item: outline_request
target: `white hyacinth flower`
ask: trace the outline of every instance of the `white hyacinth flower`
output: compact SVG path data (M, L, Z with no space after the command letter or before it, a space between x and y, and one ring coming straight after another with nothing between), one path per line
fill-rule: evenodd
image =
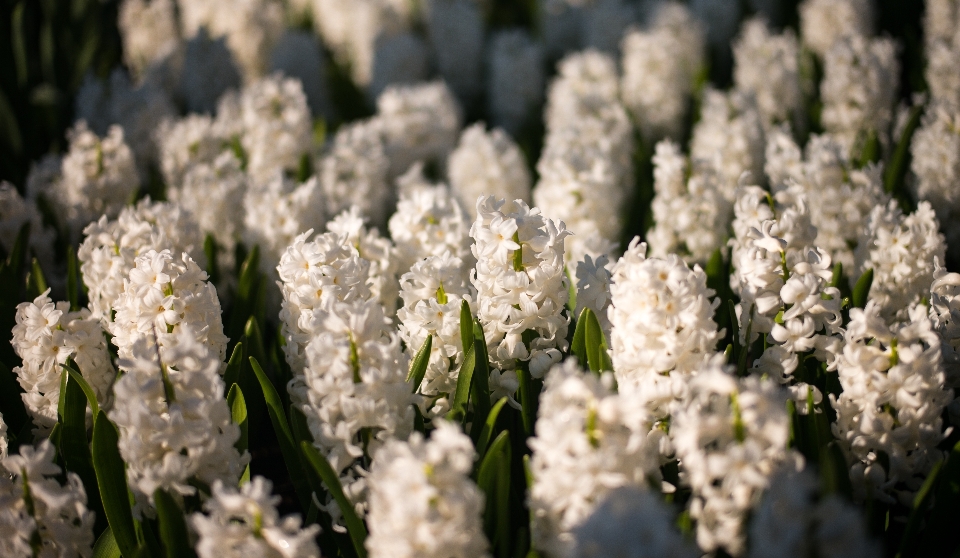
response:
M786 410L785 395L776 383L753 376L739 379L724 370L717 359L707 365L690 381L688 394L672 413L670 435L681 465L681 474L693 492L689 510L691 518L697 522L696 538L701 550L709 554L721 549L736 557L744 552L748 527L746 521L763 491L769 487L772 475L782 466L803 458L794 451L786 449L790 433L790 419Z
M921 125L915 132L911 142L911 169L916 180L906 182L912 189L912 193L916 199L930 202L942 226L951 255L960 253L960 194L954 186L960 181L960 103L953 105L942 102L927 106Z
M734 65L734 83L738 90L751 93L756 97L757 106L766 127L782 123L792 123L799 128L802 124L803 90L801 85L799 45L795 35L790 29L780 34L773 34L763 19L753 18L743 23L738 39L733 43Z
M12 558L75 558L92 556L94 513L86 508L87 496L80 478L73 471L66 471L66 484L60 484L61 468L55 463L56 447L48 440L43 440L36 448L27 444L21 445L19 454L5 457L1 462L4 473L0 478L0 530L4 535L0 540L0 554Z
M488 558L488 542L483 532L484 495L470 478L476 456L471 440L453 423L440 421L427 441L420 433L413 433L408 442L389 440L379 452L369 475L369 512L367 517L370 533L365 543L371 558Z
M54 303L48 296L51 289L47 290L31 302L24 302L18 305L11 343L16 353L22 360L22 365L12 368L24 392L22 396L25 407L40 434L46 435L58 423L58 406L61 394L61 380L65 371L61 366L70 358L74 360L75 366L93 390L100 406L109 407L112 398L111 389L116 374L108 349L102 325L86 308L71 313L69 302Z
M935 268L935 260L944 261L945 251L944 236L938 232L939 224L931 204L925 201L920 202L914 212L908 215L903 214L896 202L891 201L888 205L875 207L869 215L855 253L858 275L869 269L873 269L873 280L868 298L876 301L885 319L907 320L911 308L928 295Z
M135 206L125 208L116 219L109 220L105 214L97 221L89 224L84 230L86 237L78 250L78 258L83 281L88 290L89 306L94 316L102 320L105 325L112 321L111 313L124 288L123 281L134 267L137 258L151 250L158 251L168 249L173 253L188 253L195 261L203 256L203 239L198 226L192 215L178 204L163 202L152 202L148 199L143 199Z
M483 326L490 359L495 368L506 371L516 369L523 361L534 378L542 378L552 364L560 361L561 352L567 348L566 334L570 319L561 313L568 299L568 279L564 271L563 239L570 234L562 222L543 217L538 208L530 208L519 199L508 204L491 196L477 200L477 219L469 232L475 243L472 248L476 261L476 272L471 279L478 293L479 318Z
M872 3L868 0L804 0L799 7L802 40L805 47L822 58L838 40L852 36L868 37L872 35L873 17Z
M442 80L423 84L389 86L377 99L377 120L380 126L386 153L390 163L389 176L396 177L406 172L413 163L420 161L437 163L441 168L449 153L454 149L462 124L461 110L452 92Z
M378 121L374 119L353 122L338 129L327 152L322 159L318 171L325 204L330 215L336 215L356 205L362 214L367 217L374 226L383 227L387 221L388 200L392 194L387 180L389 165L381 138Z
M370 262L369 276L368 281L373 297L379 301L387 316L392 319L397 309L399 293L398 276L400 272L398 251L390 239L381 236L377 227L367 227L367 221L355 205L332 219L327 226L329 231L345 237L347 241L356 251L359 256Z
M945 436L941 415L945 406L953 400L952 390L946 387L939 335L934 330L925 305L912 306L904 321L890 326L885 323L881 304L871 299L865 309L851 309L842 352L838 359L838 376L843 390L839 397L830 394L830 401L837 414L837 420L831 427L851 465L850 475L857 500L862 501L870 497L889 503L909 504L934 464L944 458L937 446Z
M437 256L430 256L415 263L410 270L400 278L402 306L397 313L401 338L406 344L408 353L415 354L432 335L431 350L427 368L418 392L430 398L431 402L427 407L433 415L442 415L451 408L451 396L455 392L460 368L463 362L465 349L462 345L460 317L462 303L466 300L473 316L476 297L464 271L464 264L460 258L447 252Z
M243 132L241 143L248 158L247 169L253 180L258 185L272 180L278 168L296 172L303 156L310 151L312 143L312 123L307 100L299 80L284 77L279 73L250 84L241 92L240 103Z
M611 325L610 341L612 360L621 392L634 394L637 404L643 405L651 415L651 422L668 418L672 402L684 396L689 380L713 354L720 335L713 316L720 302L712 297L716 293L706 285L707 276L699 266L689 268L675 253L664 258L646 258L646 245L635 238L623 256L613 267L610 290L611 305L608 311Z
M573 556L576 542L573 531L589 518L606 495L622 487L658 486L661 481L659 451L660 439L665 436L662 430L649 428L649 415L631 397L617 394L613 388L613 377L609 373L601 377L582 371L574 360L569 359L561 365L554 366L546 377L540 401L535 436L527 441L533 453L530 463L530 471L534 481L528 492L528 504L531 510L533 546L556 558Z
M376 463L378 451L391 439L405 440L413 429L416 397L406 379L409 365L408 359L401 350L399 337L377 300L342 302L332 300L324 313L313 313L312 319L320 323L310 326L316 332L306 348L307 365L302 376L294 378L288 387L294 401L303 402L299 407L305 414L314 445L339 475L345 494L361 517L367 512L368 463L371 458ZM335 525L334 529L342 531L340 507L328 493L327 501L320 503L321 509L330 515Z
M302 528L299 516L280 517L276 509L281 497L271 495L271 482L263 477L257 476L237 490L218 480L213 483L211 498L204 503L206 514L194 513L189 517L190 524L199 537L195 547L199 558L242 558L252 556L261 556L265 558L319 558L320 554L314 539L320 528L317 524Z
M462 205L468 212L472 220L476 218L475 202L478 197L492 195L508 200L519 199L529 201L531 197L531 177L523 153L515 142L500 127L486 132L482 123L477 123L463 130L456 148L450 155L447 163L450 187Z
M196 489L189 481L196 479L209 485L219 480L235 486L249 460L249 453L239 454L234 445L240 437L240 427L232 422L230 409L225 398L225 387L219 373L224 364L221 356L207 344L200 342L193 324L183 324L170 334L146 333L140 336L124 351L127 356L120 359L119 366L124 373L114 385L115 403L108 415L119 431L119 451L126 465L127 482L136 499L133 511L139 516L153 516L153 493L161 488L175 498L196 494Z

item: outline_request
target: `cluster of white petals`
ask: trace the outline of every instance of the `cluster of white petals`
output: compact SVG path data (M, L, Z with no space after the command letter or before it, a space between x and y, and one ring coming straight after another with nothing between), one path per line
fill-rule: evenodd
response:
M689 509L690 515L696 522L696 539L702 551L711 553L721 549L734 556L742 554L745 549L748 516L764 490L770 486L771 477L778 468L802 458L787 447L790 431L790 418L787 414L784 393L775 382L753 376L739 379L725 371L715 359L690 380L687 397L673 410L670 435L692 496Z
M143 75L150 66L174 55L179 45L179 32L176 14L177 1L171 0L127 0L120 4L117 22L123 43L123 54L126 65L134 75Z
M369 475L369 512L367 517L370 533L365 544L371 558L488 558L488 543L483 532L484 495L470 478L475 455L472 441L454 423L440 421L427 441L420 433L413 433L408 441L389 440L379 452Z
M304 154L309 151L312 141L312 133L310 112L300 81L277 74L255 82L244 88L239 99L241 124L243 132L241 142L248 158L248 170L253 180L261 184L272 179L278 167L288 171L296 171Z
M952 247L960 246L960 195L955 187L960 178L960 103L952 105L943 102L930 104L925 110L921 125L914 133L910 146L911 156L911 169L916 180L909 182L912 187L912 192L916 199L930 202L942 226L948 245ZM952 248L951 253L956 252L957 248Z
M388 201L391 195L387 180L389 164L381 137L378 121L374 119L354 122L341 127L335 135L317 169L327 211L331 215L335 215L354 206L376 226L386 225Z
M329 231L346 238L348 244L352 246L360 257L370 262L368 282L373 297L379 301L388 318L392 318L397 308L399 293L398 277L401 273L397 250L391 240L382 236L376 227L367 227L367 221L355 205L332 219L327 226Z
M851 36L871 36L873 26L873 14L872 3L868 0L804 0L799 7L802 39L804 46L821 58L825 57L830 48L839 40Z
M200 558L242 558L253 556L268 558L319 558L320 554L314 539L319 529L318 524L302 528L299 516L280 517L277 508L281 497L271 495L271 482L263 477L257 476L237 490L218 480L213 483L211 497L203 504L206 514L194 513L188 520L198 536L196 551Z
M925 4L925 10L923 20L923 35L926 64L924 75L932 99L937 102L943 102L956 108L960 107L960 73L954 63L960 51L960 9L953 0L928 0Z
M137 258L151 250L157 251L167 249L176 254L187 253L195 260L202 257L202 237L199 229L191 214L176 204L161 202L154 202L144 199L135 206L125 208L116 219L110 220L104 215L84 228L85 238L78 251L78 258L83 281L88 290L89 306L93 314L106 324L112 321L111 313L124 288L124 280L134 267Z
M400 345L400 339L377 300L360 300L349 303L331 299L325 312L312 314L319 323L311 327L315 333L305 349L307 363L302 376L296 376L287 389L305 415L314 444L338 474L345 493L361 517L367 509L368 464L389 439L406 439L413 429L415 396L406 380L409 362ZM320 506L337 523L341 518L340 508L330 495Z
M108 415L119 431L119 451L126 465L127 482L136 499L134 510L138 515L152 516L153 493L161 488L176 498L196 494L196 487L189 482L194 478L208 485L220 480L235 486L249 460L247 452L241 455L234 446L241 434L240 427L232 422L230 409L225 398L225 387L219 373L223 365L222 356L208 344L199 341L199 332L185 322L169 334L160 333L160 345L152 334L141 335L125 351L127 356L119 359L119 366L123 373L114 385L115 403Z
M792 30L787 30L780 34L773 34L763 18L753 18L743 23L738 39L733 43L734 65L734 81L736 89L754 94L758 110L766 126L787 122L799 123L802 116L803 91L801 85L799 44Z
M61 380L65 372L61 365L71 358L95 394L100 405L108 407L112 398L111 388L116 372L110 357L101 322L86 309L71 312L69 302L55 303L48 297L50 290L46 291L31 302L23 302L17 306L16 323L13 328L11 343L23 365L12 368L23 391L22 397L25 407L40 433L46 434L58 423L58 408L61 392Z
M897 90L889 84L895 83L899 75L899 67L896 44L889 38L872 39L856 35L838 40L826 53L824 60L824 77L820 85L820 95L823 105L821 119L824 130L835 134L848 151L859 147L873 133L882 143L886 141L888 129L892 122Z
M612 490L595 508L589 517L583 521L572 531L576 543L572 555L585 558L599 558L613 556L628 558L691 558L698 556L695 545L682 536L674 527L672 511L655 492L632 486L624 486Z
M574 556L575 539L573 531L590 518L596 508L608 494L622 487L658 487L661 481L659 447L665 435L662 430L649 428L649 415L632 397L615 393L612 375L597 376L581 370L575 361L570 359L551 369L545 380L536 423L536 436L527 441L533 451L530 466L533 483L529 490L528 503L531 510L533 546L555 558Z
M887 203L889 196L884 193L880 166L870 164L862 168L855 168L848 153L837 138L829 134L811 135L803 153L786 129L780 128L768 132L765 171L774 193L790 190L802 195L808 208L811 222L817 229L816 244L828 254L834 262L842 264L845 274L855 280L854 249L859 241L863 225L873 208Z
M756 508L751 519L749 534L750 547L746 555L750 558L762 558L778 556L817 556L827 558L873 558L881 555L879 544L872 540L860 511L840 495L834 494L818 497L818 488L815 475L808 469L800 470L788 463L772 476L769 488Z
M414 162L422 161L442 164L455 147L462 123L461 110L451 91L443 81L411 85L391 85L377 99L377 115L387 156L390 162L390 176L395 177L405 173Z
M442 415L451 408L450 396L455 392L460 368L464 358L460 326L460 312L464 300L473 309L476 296L464 273L464 264L459 257L446 252L438 256L431 256L417 262L400 279L402 306L397 313L400 335L409 353L414 354L432 335L431 350L427 368L418 391L432 400L428 407L433 415Z
M724 179L709 165L694 164L692 173L688 173L690 165L677 144L666 139L657 143L653 157L654 196L650 206L655 223L645 236L653 256L662 257L676 253L689 263L706 264L716 250L723 247L729 235L728 231L732 217L732 203L725 195Z
M78 237L84 226L104 215L114 219L136 192L139 184L133 153L125 142L123 129L117 126L110 127L108 134L101 137L89 129L84 121L80 121L68 132L69 150L60 162L58 170L33 177L28 188L28 196L34 199L41 195L52 206L60 222L70 233L72 237Z
M898 205L892 201L885 206L877 206L871 212L863 230L855 255L858 272L862 273L869 269L873 269L873 280L869 295L870 300L875 300L885 318L906 320L912 307L928 296L934 273L936 261L944 261L945 243L943 235L938 232L939 224L931 204L925 201L920 202L913 213L904 215Z
M448 174L450 186L457 198L470 215L471 220L476 218L476 201L479 197L492 195L498 198L511 200L518 199L529 201L531 197L531 177L522 152L509 135L499 128L486 132L482 123L477 123L463 130L456 148L450 155L448 161Z
M620 92L623 102L639 128L644 141L650 145L662 138L679 141L696 79L701 71L705 60L705 29L685 5L678 2L664 2L659 5L647 30L633 29L624 34L621 45L623 74L620 83Z
M0 530L4 535L0 540L0 554L12 558L42 557L47 558L87 558L91 556L94 539L94 513L86 508L87 496L79 475L67 470L65 485L58 480L62 472L55 460L57 449L49 440L43 440L36 448L27 444L21 445L19 454L5 457L0 463L4 474L0 475Z
M839 380L843 390L839 397L830 394L830 402L838 414L832 430L851 463L850 474L856 496L861 501L870 497L883 501L909 504L933 465L944 457L936 447L944 437L941 415L945 406L953 400L952 390L946 388L939 334L934 330L926 306L912 306L904 321L890 326L885 322L882 306L871 299L864 309L851 309L842 352L838 359Z
M227 4L213 0L192 0L188 2L177 2L180 18L181 28L185 37L192 37L204 28L214 38L223 37L248 80L256 79L265 73L269 54L284 29L284 5L278 0L244 0Z
M223 333L220 303L215 286L208 282L208 276L185 251L176 255L167 248L161 251L151 250L137 257L129 274L124 280L123 291L114 303L115 317L109 325L109 331L113 336L112 343L118 347L118 356L122 359L134 358L133 351L138 341L146 338L162 347L170 340L175 343L181 329L189 328L195 342L202 345L221 361L225 359L228 339Z
M545 116L547 131L544 148L537 165L539 180L533 194L534 202L544 213L564 222L574 234L565 241L566 261L572 265L582 260L585 255L597 256L612 253L620 238L625 218L623 207L634 182L633 155L633 133L630 119L618 99L619 86L615 62L611 57L593 50L569 55L559 63L559 74L550 85Z
M561 353L568 345L566 339L569 318L561 313L568 299L568 279L564 271L564 239L569 233L562 222L543 217L538 208L529 208L521 199L508 203L491 196L477 200L478 216L469 233L475 242L471 248L477 261L476 272L470 279L477 291L478 315L483 327L491 363L500 370L492 371L491 386L498 395L512 395L517 386L516 380L500 373L516 369L521 361L525 361L533 378L542 378L551 365L560 361Z
M286 342L283 348L286 360L295 375L301 375L306 364L305 350L308 343L320 330L322 323L319 319L329 310L329 301L352 302L369 300L373 298L368 282L370 262L360 256L345 236L330 232L315 236L311 241L313 229L297 236L281 257L277 270L280 279L279 284L283 298L280 314L281 332Z
M929 304L930 310L929 314L935 330L940 337L943 356L942 360L946 379L946 386L953 389L957 392L960 387L960 273L950 273L938 263L935 269L933 282L931 289ZM951 412L956 412L960 402L955 401L951 408Z
M396 247L397 263L400 270L408 270L416 263L429 256L439 256L447 252L464 261L463 276L467 278L469 268L473 267L469 231L472 221L456 197L445 184L432 185L423 178L421 163L416 163L397 181L401 191L396 210L388 224L390 235Z
M726 93L708 87L703 94L700 120L694 127L690 147L690 159L715 171L719 176L715 182L720 193L730 203L735 201L736 189L744 172L749 172L752 180L757 181L761 180L764 163L765 143L763 129L763 121L754 97L750 94L735 90Z
M662 258L646 258L646 246L636 238L613 268L610 290L612 303L609 309L611 353L617 380L621 392L633 394L635 404L644 406L654 421L668 417L672 403L685 395L689 380L713 355L720 333L713 317L720 300L711 298L716 293L706 285L707 276L699 266L689 267L675 253Z

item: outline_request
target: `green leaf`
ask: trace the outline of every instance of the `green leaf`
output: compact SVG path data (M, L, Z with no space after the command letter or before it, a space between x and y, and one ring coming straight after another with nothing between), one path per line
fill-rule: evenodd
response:
M241 340L235 345L227 364L223 378L225 386L230 386L239 382L240 375L243 363L243 344Z
M357 555L361 558L365 558L366 554L364 544L367 534L366 528L354 509L352 504L345 495L339 480L339 476L322 454L321 454L309 443L305 441L300 444L303 453L314 470L323 481L329 493L337 503L340 509L343 519Z
M881 154L879 137L875 130L870 130L867 134L866 138L863 143L858 164L858 168L862 168L866 166L870 163L875 163L879 161Z
M478 318L474 323L473 348L474 362L470 393L473 404L474 417L471 435L472 440L478 440L482 427L481 417L485 417L489 413L491 406L489 383L489 374L490 374L486 343L481 323Z
M910 164L911 154L909 150L913 135L920 123L922 113L924 108L922 104L918 104L911 109L906 125L886 169L884 177L884 187L885 191L897 197L904 192L905 180Z
M916 555L923 556L939 556L956 555L960 550L960 533L956 528L956 518L960 516L960 441L953 448L942 468L933 497L933 506L926 518L926 523L920 537Z
M260 384L266 403L268 414L275 431L284 461L303 510L307 509L311 500L310 492L295 444L292 432L289 426L277 391L254 357L250 357L249 361Z
M248 449L248 420L246 404L243 393L239 386L235 383L230 386L227 398L231 411L232 422L240 427L240 436L235 445L238 451L242 454Z
M857 308L865 308L872 285L874 272L872 268L869 268L863 273L856 283L853 290L853 306Z
M79 298L79 291L80 279L78 262L76 253L72 246L69 246L67 250L67 298L70 304L71 311L77 311L80 309Z
M48 285L45 278L37 258L33 258L31 262L31 268L28 276L29 286L28 290L30 298L35 298L47 291Z
M585 337L584 341L588 365L591 371L598 374L604 371L612 370L612 366L609 361L609 356L607 352L607 345L599 321L594 312L585 309L583 315L585 323Z
M564 271L568 281L568 295L567 308L570 315L574 315L577 302L577 282L575 277L571 273L569 266L565 266Z
M98 418L99 410L99 405L94 390L76 368L74 368L75 364L70 358L66 364L61 365L75 382L79 385L92 411L92 415L94 422Z
M126 480L124 463L118 450L118 433L111 421L103 417L95 423L92 446L92 458L105 514L118 546L124 556L134 556L138 546Z
M241 264L238 280L237 293L231 313L227 334L230 339L238 339L243 333L248 320L257 313L256 298L262 282L259 270L260 252L259 247L255 245Z
M208 274L210 282L216 285L220 280L220 276L217 257L219 249L216 240L212 234L208 233L205 237L203 246L206 260L206 270Z
M914 499L913 503L901 541L897 557L913 556L919 542L917 538L920 533L921 523L930 503L933 492L933 488L939 479L940 473L943 469L943 460L935 463Z
M411 383L412 392L417 393L425 375L430 359L432 347L432 335L429 335L422 346L416 354L413 360L408 374L407 381Z
M473 346L474 334L474 326L472 314L469 306L466 300L463 300L461 305L460 320L460 329L462 346L464 350L468 350L468 348Z
M464 300L461 305L460 325L462 346L464 350L464 358L458 373L458 378L450 415L451 420L460 420L466 418L467 403L470 395L475 367L477 362L474 344L474 327L473 318L468 303Z
M12 435L18 435L25 430L29 432L31 422L26 412L21 395L23 392L15 374L0 361L0 411L3 415L3 419L7 423L10 446L8 449L12 455L17 449L18 444L13 443Z
M582 368L588 362L585 337L586 323L588 313L592 313L591 308L584 308L581 312L577 320L573 338L571 345L571 353L575 355Z
M509 431L503 431L493 441L488 452L480 462L477 472L477 483L479 487L486 495L486 504L484 512L484 525L489 539L500 548L500 555L508 555L509 551L510 531L510 508L509 510L511 448Z
M161 488L157 488L153 494L159 527L160 540L164 549L166 558L176 558L196 556L190 544L190 538L183 512L175 500Z
M832 277L829 286L839 288L843 277L843 266L841 262L837 262L834 266L832 272Z
M819 470L822 490L824 494L841 494L849 499L852 495L852 487L849 475L849 467L841 449L836 442L830 442L820 454Z
M476 451L479 459L483 458L492 435L500 412L508 400L508 397L502 397L493 407L486 417L476 445Z
M94 545L92 558L121 558L121 553L113 534L109 526L101 534Z
M102 504L97 488L96 474L93 468L89 447L87 443L86 414L87 400L82 387L67 370L62 371L62 377L65 381L64 390L60 393L63 404L63 412L60 419L61 431L59 450L66 469L77 474L81 480L88 495L87 508L97 513L98 528L105 528L107 523L103 521ZM68 364L73 364L72 359L68 359Z

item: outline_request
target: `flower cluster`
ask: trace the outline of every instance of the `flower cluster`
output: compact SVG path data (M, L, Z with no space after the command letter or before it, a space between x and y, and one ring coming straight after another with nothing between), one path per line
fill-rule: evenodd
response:
M58 406L61 395L61 380L65 372L62 367L71 358L86 381L94 391L99 404L107 407L112 399L111 388L116 372L110 358L101 323L86 309L71 311L69 302L54 303L49 297L49 289L31 302L24 302L17 306L16 324L13 328L11 344L23 363L13 369L24 392L22 396L25 406L40 434L47 435L58 421Z
M427 441L420 433L413 433L407 442L391 440L380 450L369 476L369 512L367 518L371 530L365 544L372 558L405 557L468 558L490 556L486 551L488 544L482 530L483 495L469 477L476 455L470 439L454 423L440 421Z
M58 479L63 472L55 461L56 447L48 440L44 440L35 448L29 445L22 445L19 454L5 457L0 463L4 472L0 479L0 530L5 536L0 539L0 552L5 556L20 558L35 556L67 558L86 557L92 555L94 513L86 508L87 496L83 485L76 473L67 470L65 484Z
M220 479L213 483L211 496L204 504L205 514L195 513L190 518L190 522L199 537L196 547L199 558L239 558L250 555L283 558L319 558L320 554L314 539L320 527L316 525L302 528L300 518L295 516L279 517L277 507L280 497L271 495L271 485L270 480L257 476L238 490L227 486Z
M534 481L529 493L534 547L557 557L574 556L575 538L572 531L586 521L606 495L622 487L658 486L661 479L659 467L659 447L664 434L661 430L649 430L649 414L630 397L618 394L612 389L613 377L608 374L601 378L582 372L573 359L553 368L546 377L536 425L536 435L527 442L533 451L530 467Z
M491 362L502 371L514 370L524 362L534 378L542 378L551 365L560 361L560 351L567 348L566 336L569 318L561 313L568 299L568 280L564 272L564 238L570 234L562 223L543 217L538 208L530 208L520 199L508 204L491 196L479 199L476 206L478 215L469 233L476 243L471 247L477 262L476 271L471 280L477 291L478 314L483 327ZM516 388L515 379L511 390L505 383L501 395L512 394ZM495 371L495 383L499 386L500 374Z

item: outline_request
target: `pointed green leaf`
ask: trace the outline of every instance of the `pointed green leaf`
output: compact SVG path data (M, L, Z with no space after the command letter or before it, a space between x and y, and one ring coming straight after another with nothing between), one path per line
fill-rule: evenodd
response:
M231 411L232 422L239 426L241 434L235 445L238 451L242 454L248 450L248 420L246 404L243 393L239 386L235 383L231 385L227 398Z
M243 363L243 345L242 341L236 344L227 363L223 378L225 386L230 386L239 382L240 374Z
M81 374L75 367L75 363L70 358L66 364L61 365L73 380L78 384L86 398L87 403L91 409L94 422L98 418L99 410L99 406L95 393L93 389Z
M176 558L196 556L190 544L190 539L184 514L175 500L162 488L158 488L153 494L159 527L159 534L166 558Z
M897 555L898 558L903 557L914 556L918 545L922 520L928 509L934 492L933 488L939 479L940 473L943 469L943 460L935 463L914 499Z
M357 554L361 558L367 557L364 542L367 536L366 528L354 509L352 504L347 498L344 493L337 473L331 466L324 456L317 451L310 443L305 441L300 444L303 453L314 470L322 479L329 493L338 504L345 524Z
M287 422L285 413L277 391L254 357L249 357L250 364L260 384L266 403L268 414L275 431L288 472L303 509L307 509L310 501L310 492L295 444L292 432Z
M216 285L220 280L220 276L218 264L218 246L216 240L212 234L208 233L205 237L203 246L206 260L206 270L208 274L210 282Z
M411 383L411 388L413 393L417 393L425 375L430 359L432 347L432 335L428 335L427 338L415 356L413 360L408 374L407 381Z
M487 416L477 442L476 449L479 460L485 456L487 447L493 434L496 422L502 409L508 400L508 397L502 397L493 407Z
M134 556L138 546L125 473L125 466L118 449L118 433L112 422L104 417L95 422L92 446L92 458L105 514L118 546L124 556Z
M571 345L571 354L575 355L582 368L587 362L586 337L585 335L587 316L593 312L590 308L584 308L581 312L577 320L573 338Z
M92 558L121 558L121 553L113 534L109 526L101 534L94 545Z
M461 304L460 321L460 327L462 347L466 351L468 348L473 346L474 334L474 326L473 317L469 305L465 299Z
M100 496L97 490L96 474L93 468L89 447L87 441L86 417L87 399L80 385L65 369L61 376L65 380L61 398L63 405L63 413L60 418L61 434L59 447L66 469L77 474L81 480L88 495L87 508L97 513L98 527L105 528L106 524L103 520L102 506ZM68 359L68 364L73 364L72 359Z
M861 276L856 283L853 290L853 306L857 308L865 308L872 285L874 272L872 268L866 270Z
M486 504L484 512L484 524L487 535L491 541L502 542L497 519L510 518L509 501L509 484L507 484L506 496L499 485L501 483L509 483L509 465L511 449L509 431L502 431L491 444L489 450L479 464L476 477L478 486L486 496ZM506 475L501 470L502 459L507 462ZM508 539L508 535L503 536Z
M570 315L574 315L577 303L577 283L576 279L570 270L570 266L564 266L564 272L566 276L568 285L568 295L567 308Z
M885 191L899 198L904 190L905 180L910 164L910 146L913 135L920 123L923 107L922 103L911 108L907 122L885 172L884 179L884 187Z
M594 312L587 313L585 308L584 316L585 320L585 337L584 341L588 365L591 371L598 374L604 371L612 370L612 366L609 365L609 358L607 352L607 345L599 321Z
M490 371L485 338L480 320L476 319L474 323L474 344L473 348L474 360L474 368L471 380L470 397L473 403L474 418L471 433L471 438L477 441L483 424L482 417L486 417L491 407L489 380Z
M30 298L35 298L47 291L48 286L40 265L37 259L33 258L31 262L31 268L28 276L29 280L29 286L28 290Z

